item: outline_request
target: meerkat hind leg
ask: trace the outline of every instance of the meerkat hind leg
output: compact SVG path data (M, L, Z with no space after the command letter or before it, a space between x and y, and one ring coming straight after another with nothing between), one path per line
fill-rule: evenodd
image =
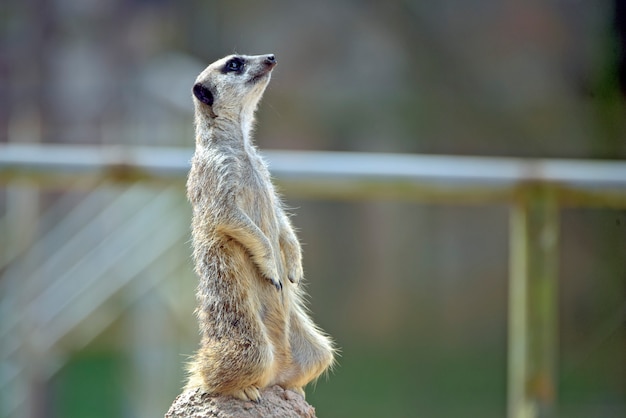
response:
M304 393L303 387L310 382L316 379L334 363L334 350L331 340L318 329L317 327L300 306L295 306L291 314L290 333L290 342L292 353L293 370L286 382L286 387L299 393Z

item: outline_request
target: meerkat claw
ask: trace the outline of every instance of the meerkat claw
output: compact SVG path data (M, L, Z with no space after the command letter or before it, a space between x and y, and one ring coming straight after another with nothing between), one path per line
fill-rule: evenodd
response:
M302 275L298 274L299 275L293 274L288 276L288 280L292 283L297 285L301 280L302 279Z
M267 280L275 287L278 292L282 291L283 286L281 281L279 280L275 280L274 278L268 277L267 276Z
M245 393L249 400L258 403L260 402L261 396L258 388L254 386L253 386L243 389L244 394Z
M303 271L300 263L293 265L289 268L287 276L288 280L292 283L297 284L302 279L303 275Z
M234 397L246 401L251 401L259 404L261 396L259 390L256 386L251 386L242 389L232 394Z

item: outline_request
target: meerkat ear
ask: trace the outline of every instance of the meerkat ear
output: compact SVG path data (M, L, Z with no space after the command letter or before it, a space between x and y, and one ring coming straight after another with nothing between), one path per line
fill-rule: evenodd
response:
M193 88L193 93L196 98L201 102L209 106L212 106L214 101L214 97L211 91L205 86L200 83L196 83Z

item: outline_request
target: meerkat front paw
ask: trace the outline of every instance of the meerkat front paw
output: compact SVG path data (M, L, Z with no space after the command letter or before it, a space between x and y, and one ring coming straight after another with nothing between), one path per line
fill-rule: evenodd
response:
M266 260L261 266L259 263L259 268L261 273L278 291L282 290L282 283L280 279L276 265L273 261Z
M299 283L303 276L302 257L301 248L296 237L292 234L288 234L282 237L281 242L281 249L285 264L288 280L292 283Z
M303 270L301 261L298 258L297 260L287 258L287 268L288 280L292 283L296 284L300 282L303 276Z

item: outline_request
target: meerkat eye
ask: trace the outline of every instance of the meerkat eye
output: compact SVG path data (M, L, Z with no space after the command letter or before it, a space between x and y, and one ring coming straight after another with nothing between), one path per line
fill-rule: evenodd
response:
M224 68L224 72L240 72L243 68L244 64L243 60L237 57L233 58L227 62Z

